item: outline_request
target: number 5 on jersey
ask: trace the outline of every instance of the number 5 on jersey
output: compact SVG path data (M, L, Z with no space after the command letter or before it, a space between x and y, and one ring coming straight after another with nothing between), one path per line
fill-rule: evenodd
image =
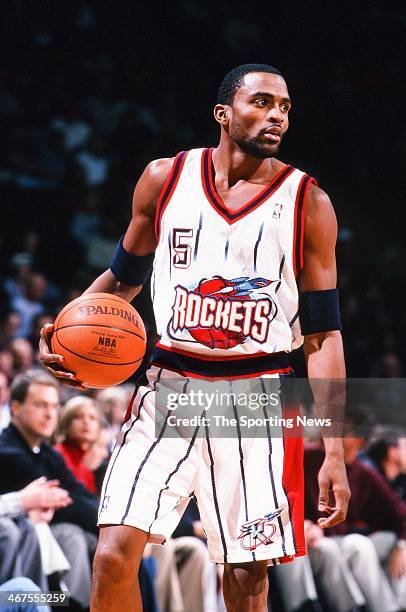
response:
M173 228L172 235L172 246L174 253L172 260L174 267L183 269L188 268L191 262L192 249L190 245L193 235L193 229L181 228Z

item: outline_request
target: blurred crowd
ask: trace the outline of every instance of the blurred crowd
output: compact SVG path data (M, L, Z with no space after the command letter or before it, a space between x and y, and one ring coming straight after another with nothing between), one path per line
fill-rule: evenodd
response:
M96 516L102 478L132 390L131 384L79 396L44 379L37 361L39 331L65 303L76 297L108 266L116 244L129 221L131 194L142 169L151 159L173 155L179 150L216 144L217 128L211 117L217 86L226 71L241 62L262 61L277 65L286 75L294 102L292 126L280 157L313 175L332 197L339 219L338 262L344 342L349 377L398 377L404 376L406 317L402 302L404 245L398 212L403 178L393 168L394 158L400 165L406 154L404 131L396 122L396 85L405 69L403 55L389 62L406 22L406 13L401 3L373 1L362 7L354 3L331 20L322 9L295 8L300 31L296 31L286 6L279 6L279 28L272 28L272 48L264 53L264 40L269 40L268 4L257 2L257 12L247 3L180 0L169 8L149 3L143 7L144 19L138 19L131 5L91 0L34 4L16 0L2 8L1 40L0 121L5 152L0 168L2 219L0 234L0 430L0 583L22 575L44 588L69 588L78 610L89 605L91 559L97 539ZM389 612L406 608L406 465L403 432L373 430L369 440L347 437L346 460L353 493L348 520L339 532L325 533L317 526L316 475L321 453L316 443L306 449L306 531L309 557L271 570L273 610L343 612L360 609ZM192 503L172 542L147 550L140 573L145 610L174 612L223 609L220 570L209 566L198 510ZM149 331L149 351L156 340L148 287L134 301ZM377 130L376 109L385 109L384 132ZM33 378L21 396L21 381L34 368ZM292 358L299 374L304 371L300 355ZM213 53L213 41L221 41L221 53ZM33 400L39 412L29 411ZM143 24L154 23L153 32Z
M1 34L4 56L0 63L0 123L5 153L0 168L2 219L0 234L0 343L2 362L12 358L2 353L6 346L15 359L31 359L25 338L35 347L37 329L63 304L82 292L93 278L108 265L116 243L130 219L132 188L150 159L170 156L183 149L216 144L219 131L211 115L218 85L227 70L246 61L267 61L285 71L293 102L291 128L282 147L281 158L313 175L333 199L339 220L338 265L348 376L398 377L404 374L406 317L399 292L404 279L404 240L398 218L405 173L394 172L394 159L401 168L406 152L402 129L396 122L396 86L404 71L404 56L395 52L395 41L402 36L406 15L399 2L374 1L361 8L355 2L329 19L326 10L297 5L293 22L290 7L278 7L278 28L273 32L271 48L264 53L263 41L270 35L267 20L261 17L268 4L257 1L257 11L245 4L222 0L212 5L194 0L182 0L170 9L150 3L143 7L143 19L133 18L131 4L124 3L118 12L113 1L78 0L30 7L22 0L4 6ZM152 333L154 327L147 289L136 303ZM388 108L383 131L375 132L376 108ZM209 53L213 40L221 41L222 54ZM144 27L145 22L154 24L152 31Z
M12 591L15 579L28 579L28 590L70 590L72 610L85 610L89 608L91 587L91 564L98 538L97 515L103 480L111 453L133 392L133 386L128 384L80 393L71 388L63 387L40 367L21 370L10 383L4 374L0 374L0 573L0 583ZM406 439L404 430L379 427L367 407L353 407L346 418L345 461L352 495L346 521L325 531L317 524L321 514L318 502L317 476L324 458L323 444L317 440L307 440L305 446L305 533L308 555L286 564L272 565L269 569L270 586L269 609L274 612L399 612L406 609ZM222 568L209 562L205 535L196 502L193 496L173 536L163 546L148 544L138 573L145 612L225 612L222 590Z

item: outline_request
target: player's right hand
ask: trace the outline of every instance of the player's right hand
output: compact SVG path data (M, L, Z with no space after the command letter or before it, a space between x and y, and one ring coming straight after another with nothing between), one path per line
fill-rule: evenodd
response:
M39 345L39 358L44 368L62 383L80 390L85 390L83 382L76 378L74 373L64 369L63 365L64 359L62 355L52 353L51 344L51 338L54 331L54 325L48 323L41 329Z

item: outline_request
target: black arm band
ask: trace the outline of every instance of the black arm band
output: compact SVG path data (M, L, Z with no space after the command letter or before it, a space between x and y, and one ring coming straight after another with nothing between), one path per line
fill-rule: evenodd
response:
M299 317L302 334L307 335L316 333L342 329L340 316L338 288L337 289L323 290L306 292L299 295Z
M110 265L110 269L116 278L122 283L136 286L144 284L151 270L154 258L154 253L143 256L137 256L126 251L123 246L123 240L124 236L122 236L119 241L112 261Z

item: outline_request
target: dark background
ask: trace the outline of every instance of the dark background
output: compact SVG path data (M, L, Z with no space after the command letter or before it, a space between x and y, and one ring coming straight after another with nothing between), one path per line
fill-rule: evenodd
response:
M256 62L275 64L285 75L293 102L290 130L279 157L312 175L333 199L340 225L338 249L339 279L348 373L352 376L402 376L405 368L404 250L403 216L406 150L402 95L406 55L401 51L406 29L406 3L399 1L277 3L185 0L174 2L120 2L108 0L69 0L32 2L15 0L2 6L0 117L2 141L5 151L0 170L1 206L1 260L2 298L0 343L9 341L5 328L14 300L8 281L39 272L46 278L35 299L51 317L63 303L79 294L104 267L104 261L128 223L132 190L143 168L153 158L170 156L183 149L217 144L218 130L211 115L219 82L228 70L241 63ZM146 291L136 302L147 322L152 320Z

